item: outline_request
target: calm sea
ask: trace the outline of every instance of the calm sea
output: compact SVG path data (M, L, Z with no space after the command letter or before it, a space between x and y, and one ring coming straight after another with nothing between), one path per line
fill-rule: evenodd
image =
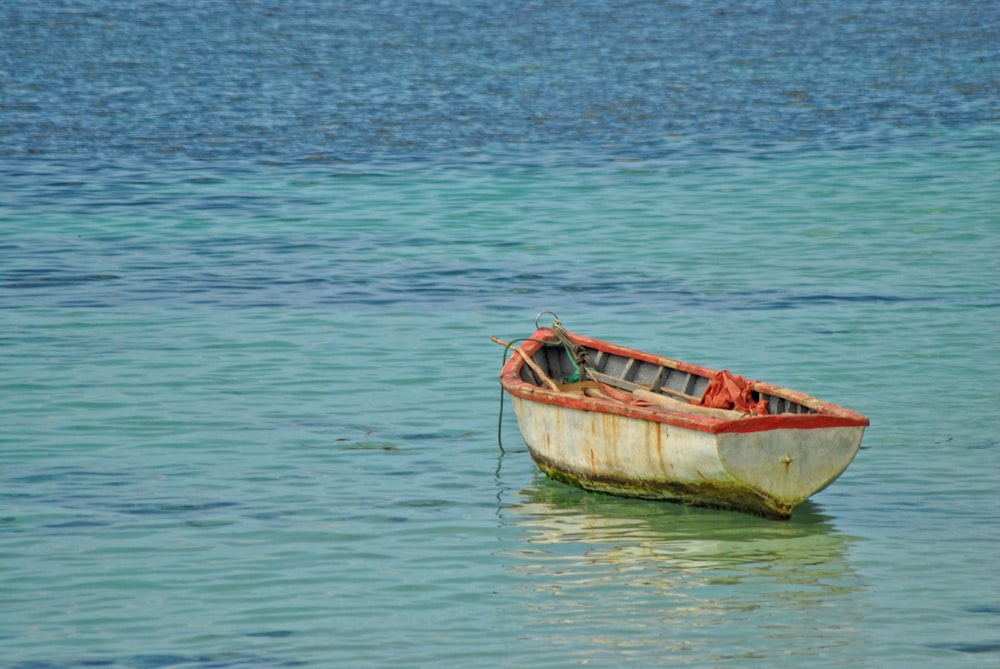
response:
M988 667L1000 659L1000 3L970 0L774 2L321 1L38 0L0 5L0 665L3 669L217 667ZM496 380L504 352L488 339L527 337L542 310L556 311L569 329L800 389L871 416L862 451L843 477L781 524L739 514L586 494L543 478L531 462Z

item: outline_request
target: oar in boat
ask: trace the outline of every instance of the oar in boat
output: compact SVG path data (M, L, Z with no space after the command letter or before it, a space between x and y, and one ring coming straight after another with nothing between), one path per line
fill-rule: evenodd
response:
M523 357L522 358L539 377L546 386L555 391L560 391L560 387L542 370L536 362L519 347L509 342L504 341L492 335L490 339L496 343L512 349Z

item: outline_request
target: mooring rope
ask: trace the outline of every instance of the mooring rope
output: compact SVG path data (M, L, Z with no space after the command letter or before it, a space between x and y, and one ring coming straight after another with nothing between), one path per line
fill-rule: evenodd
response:
M504 396L505 392L501 381L499 385L500 389L499 406L497 430L497 440L499 449L501 453L506 453L502 443L502 424L504 404ZM501 370L506 365L507 359L507 354L513 343L509 341L502 352L502 359Z
M498 447L501 453L505 453L506 451L503 446L502 441L502 424L504 404L504 391L502 383L500 385L500 396L498 417L497 434ZM506 342L502 354L502 361L501 370L506 364L508 351L512 349L516 350L516 345L521 342L534 341L540 341L529 338L522 338Z
M574 374L566 381L573 382L584 380L584 374L595 382L599 382L594 373L596 367L585 348L573 341L555 313L550 311L539 313L535 320L536 329L541 329L539 322L542 317L547 314L554 318L550 327L566 351L569 359L575 369ZM522 355L526 362L530 362L524 353L520 351L517 345L522 342L534 341L546 345L552 342L533 339L529 337L503 342L494 337L494 341L504 344L501 369L506 365L508 352L512 349ZM504 405L504 390L501 382L500 392L497 431L497 442L501 453L506 453L502 441L502 425ZM540 382L549 381L543 378Z
M538 314L535 320L536 329L541 329L539 322L541 318L547 314L554 318L549 328L554 332L566 351L567 355L575 370L573 375L566 381L571 382L582 381L585 373L592 381L598 381L594 372L595 366L585 348L573 341L563 326L556 313L549 311L545 311ZM502 426L504 402L504 390L501 382L498 417L497 436L498 446L501 453L506 453L502 441ZM504 344L504 348L501 368L506 365L508 351L512 349L520 353L516 345L521 342L534 341L546 345L551 342L536 340L529 337L506 342L496 341ZM526 355L522 353L522 357L527 361Z

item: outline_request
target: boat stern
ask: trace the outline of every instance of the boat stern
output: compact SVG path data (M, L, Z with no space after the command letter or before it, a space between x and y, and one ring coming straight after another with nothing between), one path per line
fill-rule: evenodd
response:
M718 454L723 465L734 478L759 491L761 495L773 501L774 509L778 515L788 516L798 504L832 484L851 463L859 450L865 426L844 426L819 429L783 429L744 433L718 434Z

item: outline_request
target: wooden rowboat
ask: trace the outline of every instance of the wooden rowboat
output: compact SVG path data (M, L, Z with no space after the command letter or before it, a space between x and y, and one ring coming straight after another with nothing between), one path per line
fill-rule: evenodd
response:
M625 496L731 509L779 519L788 519L797 505L832 483L852 463L869 420L861 414L793 390L567 332L556 317L551 327L541 327L504 363L499 380L511 397L519 426L534 462L551 478L590 490Z

